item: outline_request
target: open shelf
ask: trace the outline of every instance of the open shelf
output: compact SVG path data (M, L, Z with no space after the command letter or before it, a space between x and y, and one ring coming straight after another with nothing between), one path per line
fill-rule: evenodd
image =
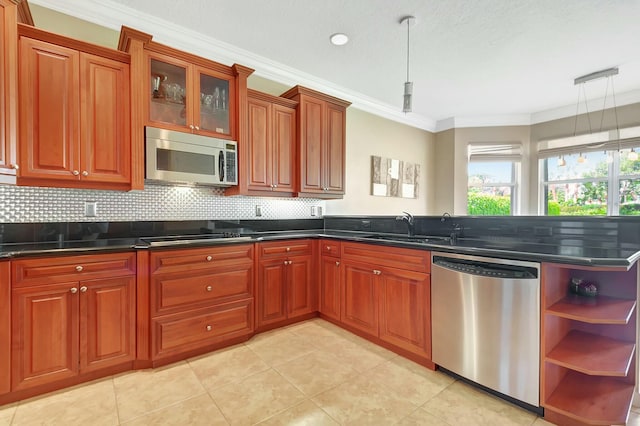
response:
M602 425L625 424L630 410L634 391L634 384L626 382L616 378L595 376L589 376L573 371L569 371L547 401L544 407L585 424Z
M546 309L546 313L569 319L595 324L628 324L636 306L636 300L614 298L603 296L598 296L594 298L576 295L569 295Z
M564 338L546 357L545 361L590 375L626 377L633 359L636 344L576 330L572 330Z

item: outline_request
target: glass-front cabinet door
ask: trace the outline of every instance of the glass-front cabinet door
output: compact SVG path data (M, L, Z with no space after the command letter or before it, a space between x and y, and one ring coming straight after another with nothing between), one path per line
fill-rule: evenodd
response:
M189 68L188 64L177 61L162 60L152 57L150 59L150 83L148 92L149 106L149 112L148 119L152 124L161 126L165 124L171 127L177 126L189 129L192 122L190 111L188 111L188 101L189 95L188 78Z
M195 80L199 82L199 100L198 104L199 114L199 127L200 131L220 135L230 136L232 126L231 117L234 115L229 113L234 109L234 98L233 87L228 76L217 75L216 73L199 67L196 71L197 76Z

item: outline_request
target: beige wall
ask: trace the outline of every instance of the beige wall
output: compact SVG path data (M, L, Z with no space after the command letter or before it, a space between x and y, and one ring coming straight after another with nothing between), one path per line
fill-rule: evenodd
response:
M326 201L326 215L396 215L405 210L417 215L436 214L435 203L435 134L390 121L351 107L347 110L346 153L346 194L343 200ZM416 163L420 165L419 195L417 199L383 197L371 195L371 159L374 155Z
M450 129L445 131L439 132L435 135L435 157L437 160L434 165L435 175L435 203L436 213L440 212L442 213L447 212L454 213L455 198L454 192L456 177L456 172L455 168L451 166L455 161L455 151L456 147L455 140L455 129Z

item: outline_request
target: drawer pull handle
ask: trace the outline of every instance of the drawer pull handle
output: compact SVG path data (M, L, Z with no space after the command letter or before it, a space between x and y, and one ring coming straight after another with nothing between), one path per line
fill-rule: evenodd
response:
M87 291L87 287L85 286L81 286L80 288L80 292L85 293Z
M341 262L337 261L335 262L336 266L339 266L341 264L339 263Z
M73 294L77 293L78 289L74 287L73 286L70 290L71 293Z
M82 268L84 267L79 265L75 267L75 270L78 272L82 272L84 268Z
M211 261L213 259L212 256L211 257L210 255L206 257L207 262L208 261Z
M288 252L290 252L291 248L290 250L290 247L286 247L285 251Z
M212 290L212 285L211 287L210 285L206 287L206 291L209 292L213 291Z
M210 331L212 330L212 326L211 325L207 325L206 327L206 331Z

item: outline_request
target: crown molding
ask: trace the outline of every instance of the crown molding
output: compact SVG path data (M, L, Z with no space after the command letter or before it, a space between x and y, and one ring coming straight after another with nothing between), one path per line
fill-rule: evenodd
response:
M350 101L352 107L381 117L413 127L432 132L439 132L454 128L476 127L511 126L529 125L574 116L575 112L575 104L528 114L485 116L451 117L437 121L414 113L403 114L399 105L392 105L381 102L363 94L335 84L291 67L172 23L140 12L121 4L106 0L28 0L30 2L119 32L122 25L151 34L154 41L182 50L188 51L208 59L227 65L238 63L255 69L255 75L289 86L302 85L338 98ZM640 102L640 89L616 95L616 106ZM590 111L601 109L603 104L603 98L588 101Z

